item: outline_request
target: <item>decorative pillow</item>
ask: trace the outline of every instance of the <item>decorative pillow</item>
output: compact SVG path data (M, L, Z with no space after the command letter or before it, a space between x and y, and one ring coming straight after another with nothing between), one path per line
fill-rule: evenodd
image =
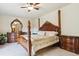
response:
M46 36L55 36L59 33L58 32L52 31L46 31Z

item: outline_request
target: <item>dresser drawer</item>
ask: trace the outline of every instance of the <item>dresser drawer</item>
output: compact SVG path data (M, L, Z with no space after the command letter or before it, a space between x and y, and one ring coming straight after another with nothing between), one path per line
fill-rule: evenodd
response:
M16 33L14 32L8 32L7 35L7 40L8 38L7 42L9 43L17 41L16 40Z
M72 47L67 47L66 50L73 52L75 52L75 49Z
M79 37L77 36L61 36L60 43L61 48L62 48L68 51L74 52L79 54Z

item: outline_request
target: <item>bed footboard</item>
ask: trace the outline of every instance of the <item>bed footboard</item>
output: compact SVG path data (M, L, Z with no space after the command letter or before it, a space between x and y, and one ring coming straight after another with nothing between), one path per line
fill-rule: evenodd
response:
M22 45L23 49L24 47L26 51L28 51L28 47L27 44L28 46L27 41L24 37L20 36L19 36L16 41L17 41L18 44Z

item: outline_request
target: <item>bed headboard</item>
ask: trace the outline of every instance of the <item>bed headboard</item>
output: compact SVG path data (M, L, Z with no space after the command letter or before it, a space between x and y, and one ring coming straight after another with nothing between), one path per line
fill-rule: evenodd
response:
M41 31L58 31L59 27L55 25L48 21L47 21L38 29Z
M58 32L58 36L61 36L61 10L58 10L58 26L57 26L53 24L48 21L46 21L40 28L40 17L38 20L38 26L40 31L57 31Z

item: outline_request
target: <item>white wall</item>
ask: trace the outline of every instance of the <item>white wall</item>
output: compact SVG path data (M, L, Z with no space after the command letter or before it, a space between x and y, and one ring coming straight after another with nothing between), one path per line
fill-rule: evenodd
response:
M70 35L79 36L79 4L75 3L77 4L71 4L66 6L62 8L61 9L62 14L61 17L62 15L61 20L61 24L62 30L61 28L62 34L63 35ZM0 32L10 32L11 31L10 27L10 23L15 19L18 18L23 24L23 31L26 31L27 29L27 19L23 18L16 17L6 16L0 16ZM55 10L57 11L54 11L45 15L41 15L43 16L39 17L40 19L41 26L46 20L51 22L52 23L57 25L58 23L58 16L57 12L59 11ZM34 28L38 28L38 16L36 19L32 19L31 21L33 29Z
M10 25L13 20L17 18L18 19L22 22L23 26L23 30L22 28L23 31L27 31L27 22L28 20L24 18L17 17L7 16L0 16L0 32L11 32L11 29Z
M62 34L66 35L70 35L79 36L79 4L75 3L77 4L71 4L61 9L62 13L61 17L62 16L61 22L62 26Z
M38 18L41 18L40 19L40 26L41 26L46 22L44 21L48 21L56 25L58 25L58 16L57 12L58 14L57 9L56 11L48 13L48 14L40 16L42 17L37 17L35 20L34 18L34 22L33 27L38 28Z
M61 28L62 33L60 34L65 35L79 36L79 4L75 3L77 4L70 4L62 8L61 9L61 27L62 29ZM45 15L43 15L40 17L39 17L41 21L40 20L41 25L47 20L51 22L52 23L57 25L58 23L58 13L57 15L58 10L57 10L55 11L54 11ZM38 19L37 17L34 21L34 27L37 27L38 29Z

